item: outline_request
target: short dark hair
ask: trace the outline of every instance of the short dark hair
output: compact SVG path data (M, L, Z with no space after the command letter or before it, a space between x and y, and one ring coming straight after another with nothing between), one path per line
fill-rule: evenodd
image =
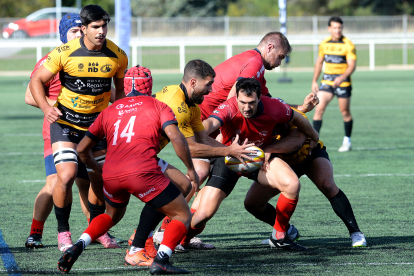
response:
M194 77L204 79L209 76L215 78L216 74L213 68L208 63L204 61L199 59L194 59L196 60L192 60L187 63L184 69L184 73L183 80L184 82L188 82L190 79Z
M103 20L107 23L111 22L110 21L110 17L108 13L101 7L98 5L87 5L81 9L80 14L81 19L82 23L83 26L87 26L92 22Z
M236 88L236 93L238 98L239 92L241 90L243 90L243 94L249 97L253 96L253 93L256 93L258 98L260 98L261 94L261 85L259 81L254 78L244 78L237 81Z
M338 16L333 16L329 19L328 24L328 26L331 26L331 22L341 23L339 24L343 25L343 23L342 19Z
M292 48L288 40L285 35L284 35L280 32L269 32L262 38L258 45L260 46L263 44L267 44L271 43L275 45L275 47L276 47L285 52L287 53L285 54L289 54L292 52Z

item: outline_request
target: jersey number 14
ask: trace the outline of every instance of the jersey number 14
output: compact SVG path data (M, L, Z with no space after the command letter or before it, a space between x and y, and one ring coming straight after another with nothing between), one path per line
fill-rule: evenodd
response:
M133 131L133 129L135 121L136 116L131 116L131 117L125 128L123 130L120 135L120 138L127 138L126 143L130 143L132 138L135 134ZM115 126L115 130L114 134L113 143L112 145L116 145L118 136L118 132L121 120L120 118L114 125Z

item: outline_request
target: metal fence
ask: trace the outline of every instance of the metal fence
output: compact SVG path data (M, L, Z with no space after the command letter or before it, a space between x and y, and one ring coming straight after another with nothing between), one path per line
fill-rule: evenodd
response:
M261 34L271 31L280 30L279 17L212 17L160 18L146 18L136 17L131 20L132 25L131 32L131 37L190 37L195 36L199 37L212 36L245 36ZM344 26L344 32L347 34L362 34L373 33L380 34L385 33L404 34L414 32L414 16L401 15L403 16L343 16ZM326 33L327 24L329 17L323 16L306 16L304 17L288 17L287 21L288 35L316 35ZM18 19L19 18L0 18L0 26L4 26ZM109 36L114 37L115 24L113 19L109 25Z

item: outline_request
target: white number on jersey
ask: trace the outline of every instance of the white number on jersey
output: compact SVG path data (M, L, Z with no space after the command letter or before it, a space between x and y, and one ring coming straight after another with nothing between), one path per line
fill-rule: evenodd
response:
M135 121L136 116L131 116L130 120L129 121L124 129L121 133L120 137L123 138L127 137L126 143L130 143L132 138L135 134L133 131L133 129ZM115 130L114 134L113 143L112 145L116 145L117 141L119 127L121 120L120 118L114 125L115 126Z

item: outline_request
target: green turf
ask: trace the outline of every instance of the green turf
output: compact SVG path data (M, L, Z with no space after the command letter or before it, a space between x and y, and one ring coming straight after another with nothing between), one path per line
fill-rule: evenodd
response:
M244 210L243 200L251 181L242 179L200 236L204 241L217 245L215 251L193 252L173 255L173 262L189 270L195 275L414 275L412 216L412 205L414 130L412 121L414 117L413 72L408 71L356 72L353 76L352 114L354 118L353 151L346 153L337 153L343 137L343 122L335 99L326 110L320 138L327 146L334 169L337 184L349 197L361 229L366 235L370 247L363 249L352 249L346 228L332 210L328 201L306 177L301 179L302 186L299 203L291 221L301 232L300 244L309 248L305 253L292 253L270 249L259 243L268 236L272 228L258 221ZM57 248L56 221L53 212L46 224L43 241L46 247L42 250L29 250L24 247L25 240L29 233L34 199L43 182L23 182L44 179L43 148L41 133L42 123L42 111L26 105L24 99L27 77L0 77L2 103L0 111L0 136L2 140L0 147L0 230L23 275L57 275L56 264L61 254ZM98 244L91 244L77 262L71 273L75 275L148 275L147 269L131 268L123 266L126 244L120 249L104 249ZM276 81L282 74L266 73L267 83L272 93L291 103L299 103L310 90L312 73L288 73L293 80L292 84L280 84ZM113 228L115 235L126 239L134 232L143 203L133 197L123 220ZM86 220L81 212L76 187L74 187L74 201L70 222L74 241L78 238L86 226ZM154 77L154 90L159 91L163 86L180 83L180 75L156 75ZM173 153L172 146L168 146L159 156L184 171L184 166ZM0 275L14 275L7 273L0 264ZM4 254L5 248L0 242L0 253Z

